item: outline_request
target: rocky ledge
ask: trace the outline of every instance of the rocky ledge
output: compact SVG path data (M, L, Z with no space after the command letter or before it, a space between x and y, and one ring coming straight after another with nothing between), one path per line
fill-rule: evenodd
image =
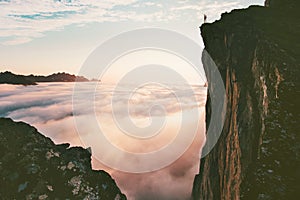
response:
M91 155L89 151L80 147L69 147L69 144L56 145L48 138L39 133L34 127L22 122L15 122L7 118L0 118L0 195L1 199L87 199L124 200L127 198L121 192L114 181L109 174L101 170L92 170L91 165Z

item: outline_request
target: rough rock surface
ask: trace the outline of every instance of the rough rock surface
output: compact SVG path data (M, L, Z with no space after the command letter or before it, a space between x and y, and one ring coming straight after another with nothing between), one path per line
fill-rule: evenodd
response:
M201 28L201 33L205 44L205 48L217 65L222 77L225 86L227 98L227 109L225 115L225 123L221 136L213 150L201 160L200 173L194 178L193 200L204 199L285 199L299 199L300 193L300 164L299 113L300 92L299 88L300 60L300 50L299 1L293 0L267 0L266 7L252 6L247 9L235 10L230 13L223 14L221 19L211 24L204 24ZM207 107L207 126L209 126L210 110L211 102L208 98ZM214 90L214 83L209 82L209 89ZM208 81L212 78L207 74ZM206 71L209 66L204 66Z
M91 156L88 150L78 147L73 147L69 148L69 144L56 145L48 138L39 133L34 127L22 122L15 122L7 118L0 118L0 199L88 199L123 200L127 198L121 193L114 180L105 172L101 170L97 171L91 169Z

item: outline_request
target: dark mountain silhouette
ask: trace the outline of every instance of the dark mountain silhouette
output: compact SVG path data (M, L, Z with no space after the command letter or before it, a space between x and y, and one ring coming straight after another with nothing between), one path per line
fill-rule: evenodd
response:
M26 76L13 74L13 73L7 71L5 72L1 72L0 75L0 84L14 84L31 85L36 85L36 82L28 79L27 80Z
M86 78L81 76L77 76L62 72L63 73L55 73L47 76L43 76L37 75L39 76L33 75L18 75L8 71L4 72L0 72L0 84L14 84L31 85L35 85L39 82L74 82L76 81L81 82L85 82L90 81Z

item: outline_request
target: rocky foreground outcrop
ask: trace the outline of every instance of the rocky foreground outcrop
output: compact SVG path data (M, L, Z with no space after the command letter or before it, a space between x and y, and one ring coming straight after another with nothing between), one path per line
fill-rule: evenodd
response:
M34 127L22 122L15 122L7 118L0 118L0 199L85 199L124 200L127 198L121 192L112 178L105 171L99 170L92 170L91 165L91 155L89 151L80 147L69 147L69 144L56 145L48 138L39 133Z
M201 161L200 173L195 178L192 196L194 200L202 199L206 200L235 199L300 199L300 142L299 135L300 125L299 121L300 83L299 79L300 71L300 51L299 0L267 0L266 7L252 6L247 9L235 10L230 13L223 14L221 19L211 24L204 24L201 28L201 33L205 44L205 48L218 67L226 89L227 106L224 127L220 137L213 150L205 157ZM203 56L204 66L209 83L210 97L215 86L209 71ZM211 103L209 98L207 104L207 125L208 127L211 114Z

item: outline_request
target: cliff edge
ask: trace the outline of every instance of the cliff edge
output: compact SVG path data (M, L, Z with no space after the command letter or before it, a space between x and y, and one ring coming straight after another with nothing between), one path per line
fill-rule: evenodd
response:
M91 165L91 155L88 150L78 147L73 147L69 148L69 144L56 145L48 138L39 133L35 128L22 122L15 122L7 118L0 118L0 199L37 199L41 200L46 199L95 199L118 200L126 200L125 195L121 193L114 180L105 172L101 170L92 170Z
M295 0L266 0L265 7L257 6L252 6L246 9L234 10L230 13L223 14L220 20L213 23L202 25L201 32L206 49L218 67L226 89L227 107L224 126L218 142L209 154L201 160L200 172L195 178L192 196L194 200L205 199L273 199L298 199L300 194L300 167L299 112L300 92L299 88L300 56L300 28L298 20L300 18L298 10L300 2ZM211 92L215 87L208 72L208 66L204 65ZM207 114L206 118L208 127L209 125L211 106L209 97L206 106Z

